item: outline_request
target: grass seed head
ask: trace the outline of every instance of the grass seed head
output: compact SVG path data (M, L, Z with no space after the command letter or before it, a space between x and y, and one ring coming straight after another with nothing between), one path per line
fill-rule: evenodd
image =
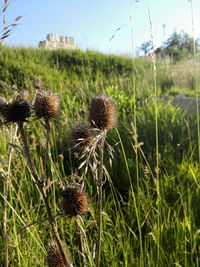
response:
M68 187L61 192L62 198L62 207L65 214L71 218L76 216L78 215L82 215L86 213L89 207L89 199L86 193L79 187Z
M57 95L52 93L52 92L41 91L36 94L34 102L34 107L35 113L38 118L54 118L58 115L59 107L59 99Z
M19 96L15 97L11 103L7 103L1 100L0 103L0 111L1 115L6 123L23 122L25 122L27 118L31 115L31 111L29 103L25 101L18 95Z
M49 267L63 267L65 266L64 261L63 259L60 251L57 244L53 239L50 243L50 244L47 250L47 256L46 260Z
M116 109L114 101L110 98L102 97L93 97L91 101L89 112L89 120L92 126L97 128L100 130L107 130L115 126L116 122Z
M72 129L71 136L71 141L73 145L78 147L80 148L84 148L89 146L92 145L93 137L93 132L91 128L83 126L76 126Z

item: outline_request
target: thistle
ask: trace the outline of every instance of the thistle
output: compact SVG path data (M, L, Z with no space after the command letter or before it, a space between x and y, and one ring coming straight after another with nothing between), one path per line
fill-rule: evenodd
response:
M0 102L0 113L6 123L23 122L27 121L27 118L31 115L31 111L29 103L25 101L18 95L19 96L15 97L11 103L6 103L1 97Z
M92 145L93 137L93 132L91 128L83 126L77 126L73 128L71 134L71 141L73 145L81 148L90 147L88 146Z
M48 119L50 118L54 118L58 115L59 107L59 100L57 95L52 93L52 92L41 91L36 94L34 102L34 108L37 118L44 118Z
M25 89L21 91L20 94L22 100L24 101L28 101L30 96L30 94L28 90Z
M79 187L68 187L61 192L62 200L62 204L63 212L68 216L71 218L71 217L75 217L78 215L82 215L86 213L88 209L89 205L89 199L86 193Z
M114 101L110 98L103 97L96 97L96 96L92 98L89 111L89 121L92 127L95 127L101 131L99 142L99 164L98 175L96 180L98 196L98 213L97 226L98 230L97 237L96 262L96 267L100 266L101 251L102 231L102 220L103 198L103 193L104 161L104 148L107 131L115 126L116 122L116 109Z
M115 126L116 120L116 110L114 102L112 99L104 97L96 97L96 96L92 98L90 106L89 115L89 122L92 124L90 125L97 128L100 130L107 130Z
M34 87L37 89L41 90L42 88L42 80L38 77L39 78L35 78L34 83Z
M49 267L64 267L66 266L64 262L60 251L57 244L53 239L50 243L50 244L47 250L47 255L46 260ZM66 251L65 252L67 255Z

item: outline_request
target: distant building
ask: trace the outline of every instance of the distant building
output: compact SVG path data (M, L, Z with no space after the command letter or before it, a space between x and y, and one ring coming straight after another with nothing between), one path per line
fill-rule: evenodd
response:
M61 36L57 34L48 34L46 38L48 40L40 41L38 45L39 48L54 49L64 48L65 49L80 49L74 42L74 38L72 37Z

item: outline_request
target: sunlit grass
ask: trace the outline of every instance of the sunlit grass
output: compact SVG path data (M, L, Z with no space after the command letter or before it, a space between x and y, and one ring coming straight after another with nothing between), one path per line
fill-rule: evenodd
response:
M141 258L141 245L138 222L141 230L143 258L143 266L155 266L157 262L157 246L160 248L159 266L198 266L199 259L200 199L200 178L198 167L197 123L194 115L189 116L165 101L158 101L158 124L156 133L155 126L155 112L152 73L147 71L150 66L149 59L137 59L135 63L136 76L135 81L136 92L133 97L132 60L114 58L115 70L105 69L108 63L103 55L92 53L85 54L81 52L76 57L76 61L80 60L81 66L76 62L75 69L67 65L67 61L60 62L60 57L73 58L69 52L60 51L56 52L31 49L14 49L2 47L0 71L3 82L11 87L1 86L1 95L11 98L15 92L16 87L31 89L32 99L34 95L33 81L36 76L40 76L43 80L45 89L58 92L61 100L61 110L58 119L51 122L51 155L48 173L52 178L53 182L49 188L49 200L55 215L59 210L59 191L72 182L77 182L76 175L83 175L82 171L77 171L78 163L70 145L69 138L71 127L84 119L87 121L87 114L90 97L96 95L101 95L103 91L116 101L118 113L118 127L108 132L108 140L115 150L112 168L105 154L105 172L108 180L104 186L103 203L103 238L102 245L101 266L139 266ZM37 223L27 228L23 226L33 222L38 222L47 218L44 207L24 157L14 148L11 164L9 191L7 200L8 206L7 226L9 237L9 266L44 266L45 250L52 235L47 221ZM91 199L91 211L83 218L84 242L88 266L95 266L94 254L97 230L96 226L97 218L97 197L96 186L90 173L84 177L87 191ZM42 159L45 155L45 131L38 121L31 119L26 125L26 134L35 136L35 143L31 145L31 152L39 173L42 174ZM74 239L74 221L64 217L57 220L57 225L62 238L67 244L73 257L74 266L79 266L76 243ZM10 126L1 126L0 131L1 188L4 175L8 167L8 152L10 140ZM159 209L161 215L158 222L158 207L156 191L156 135L158 135L159 157L159 174L160 190ZM0 224L1 235L0 240L1 255L0 263L3 267L3 228ZM162 91L161 86L160 66L158 62L158 73L157 80L158 92ZM134 108L134 101L148 94L149 97L142 105L139 101ZM21 146L21 141L18 134L14 144ZM134 125L137 125L137 143L135 143L135 136ZM0 194L2 204L4 200L2 188ZM122 73L115 69L121 65ZM1 204L0 210L1 218L3 209ZM182 84L176 84L177 88L181 88ZM94 67L96 56L98 64ZM190 92L185 84L185 91Z

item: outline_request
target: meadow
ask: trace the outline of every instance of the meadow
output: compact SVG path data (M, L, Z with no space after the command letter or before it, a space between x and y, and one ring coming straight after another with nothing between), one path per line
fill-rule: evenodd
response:
M84 183L85 189L90 199L90 211L80 218L83 252L87 266L95 266L95 256L97 237L97 208L98 195L92 172L79 167L80 163L78 152L72 148L70 137L72 128L83 123L88 124L88 114L91 98L95 96L109 96L115 101L117 109L117 127L108 131L106 140L109 145L105 146L103 198L101 258L100 266L155 267L153 266L166 267L174 266L191 267L200 265L200 214L199 135L197 114L188 114L179 108L171 105L170 97L178 93L183 93L189 96L197 97L200 84L195 73L199 66L189 58L174 64L168 57L164 60L156 59L156 73L151 57L133 58L126 56L107 55L92 51L42 50L31 48L11 48L1 46L0 51L0 95L9 101L22 90L29 90L32 102L36 93L34 85L35 78L40 77L43 82L43 89L57 93L60 99L60 111L58 117L50 122L50 148L48 162L44 168L44 159L46 154L45 139L45 130L41 122L32 116L25 125L25 132L29 141L30 151L41 178L46 167L48 199L54 214L57 228L63 242L66 243L72 258L73 266L82 266L75 234L76 220L67 216L60 216L60 191L68 186ZM22 140L15 124L6 125L2 123L0 129L0 184L0 214L2 223L0 227L0 265L4 266L6 242L8 246L8 266L46 266L45 260L48 244L53 237L42 198L33 180L30 168L23 155ZM5 223L7 228L8 240L5 242ZM161 96L169 96L169 100L164 102ZM109 147L113 148L113 158L111 157ZM5 182L8 190L5 196ZM5 218L5 205L8 212Z

